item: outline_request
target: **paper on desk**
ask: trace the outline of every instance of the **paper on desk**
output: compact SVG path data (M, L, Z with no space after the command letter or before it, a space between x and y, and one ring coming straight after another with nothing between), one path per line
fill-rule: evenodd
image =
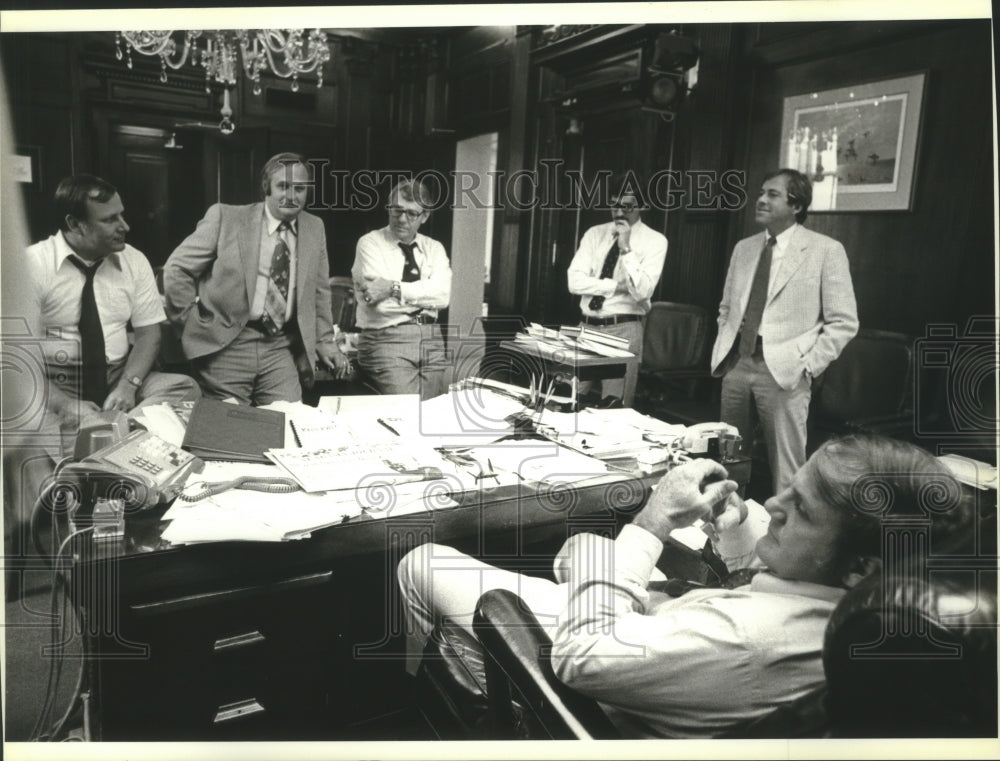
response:
M421 440L425 445L433 447L448 446L460 446L465 447L495 441L513 432L513 425L506 418L524 409L524 405L513 399L485 388L477 387L450 392L422 402L416 415L400 416L382 416L381 420L398 432L402 438L410 440Z
M366 419L373 420L385 416L399 416L416 415L420 401L419 394L395 394L387 395L321 396L316 408L330 415L360 415Z
M610 471L605 463L552 442L533 440L519 440L474 447L464 454L473 458L486 470L492 465L493 470L517 474L521 479L549 483L572 483L611 475L615 478L621 477L621 471Z
M183 441L186 428L185 424L167 402L138 408L133 415L133 419L144 426L149 432L170 443L179 448Z

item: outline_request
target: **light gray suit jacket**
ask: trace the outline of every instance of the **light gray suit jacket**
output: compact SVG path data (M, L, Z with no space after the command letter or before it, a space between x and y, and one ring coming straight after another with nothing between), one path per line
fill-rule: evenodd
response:
M213 204L194 230L173 252L164 266L163 275L167 317L181 332L181 342L185 355L190 359L211 354L227 346L243 329L248 321L258 270L263 212L263 203L240 206ZM296 291L295 313L310 368L316 365L316 343L334 337L329 284L329 270L324 227L320 218L302 211L298 216Z
M778 384L789 390L795 387L805 371L816 377L836 358L858 330L857 308L846 252L838 241L800 226L793 233L781 262L763 314L760 331L765 362ZM713 349L711 363L713 375L721 375L728 369L721 366L738 337L743 317L744 295L751 285L759 258L767 238L766 231L737 242L731 259L718 315L719 333Z

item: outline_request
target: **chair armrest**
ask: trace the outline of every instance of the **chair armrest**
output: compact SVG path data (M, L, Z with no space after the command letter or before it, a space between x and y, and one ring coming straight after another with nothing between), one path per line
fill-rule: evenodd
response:
M558 680L550 663L551 640L521 598L508 590L489 590L480 598L475 612L474 629L487 654L486 663L487 689L492 730L498 738L514 736L516 722L512 705L512 696L526 711L525 721L529 724L529 731L541 730L536 736L557 739L603 739L621 737L619 733L595 700L576 692Z

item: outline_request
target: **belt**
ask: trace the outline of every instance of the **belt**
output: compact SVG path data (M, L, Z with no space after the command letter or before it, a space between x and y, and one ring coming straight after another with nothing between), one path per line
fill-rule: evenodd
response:
M398 323L380 328L363 328L361 332L373 332L411 324L422 325L437 324L437 316L428 313L418 312L410 315L408 319Z
M271 333L265 326L261 318L256 320L248 321L246 327L254 330L268 336L277 335L286 332L290 324L291 323L286 322L282 329L277 333Z
M604 326L641 320L643 315L629 314L624 314L620 315L615 315L605 318L599 318L583 315L582 320L584 323L589 325Z

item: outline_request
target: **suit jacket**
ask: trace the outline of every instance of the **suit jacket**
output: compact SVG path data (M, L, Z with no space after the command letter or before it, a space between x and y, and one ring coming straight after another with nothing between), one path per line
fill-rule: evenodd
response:
M806 370L814 377L820 374L840 353L857 332L859 326L854 292L845 250L838 241L800 226L792 235L782 259L766 304L760 328L764 360L779 386L791 390ZM721 375L729 369L721 366L738 337L743 317L743 296L750 287L768 233L763 232L737 242L734 249L726 279L718 317L719 333L713 348L711 363L713 375Z
M194 230L173 252L163 269L167 318L182 331L181 342L185 355L190 359L211 354L227 346L243 329L248 321L258 270L263 212L263 203L240 206L213 204ZM298 216L296 291L295 315L310 368L316 365L316 343L334 337L329 284L329 271L324 226L320 218L302 211Z

